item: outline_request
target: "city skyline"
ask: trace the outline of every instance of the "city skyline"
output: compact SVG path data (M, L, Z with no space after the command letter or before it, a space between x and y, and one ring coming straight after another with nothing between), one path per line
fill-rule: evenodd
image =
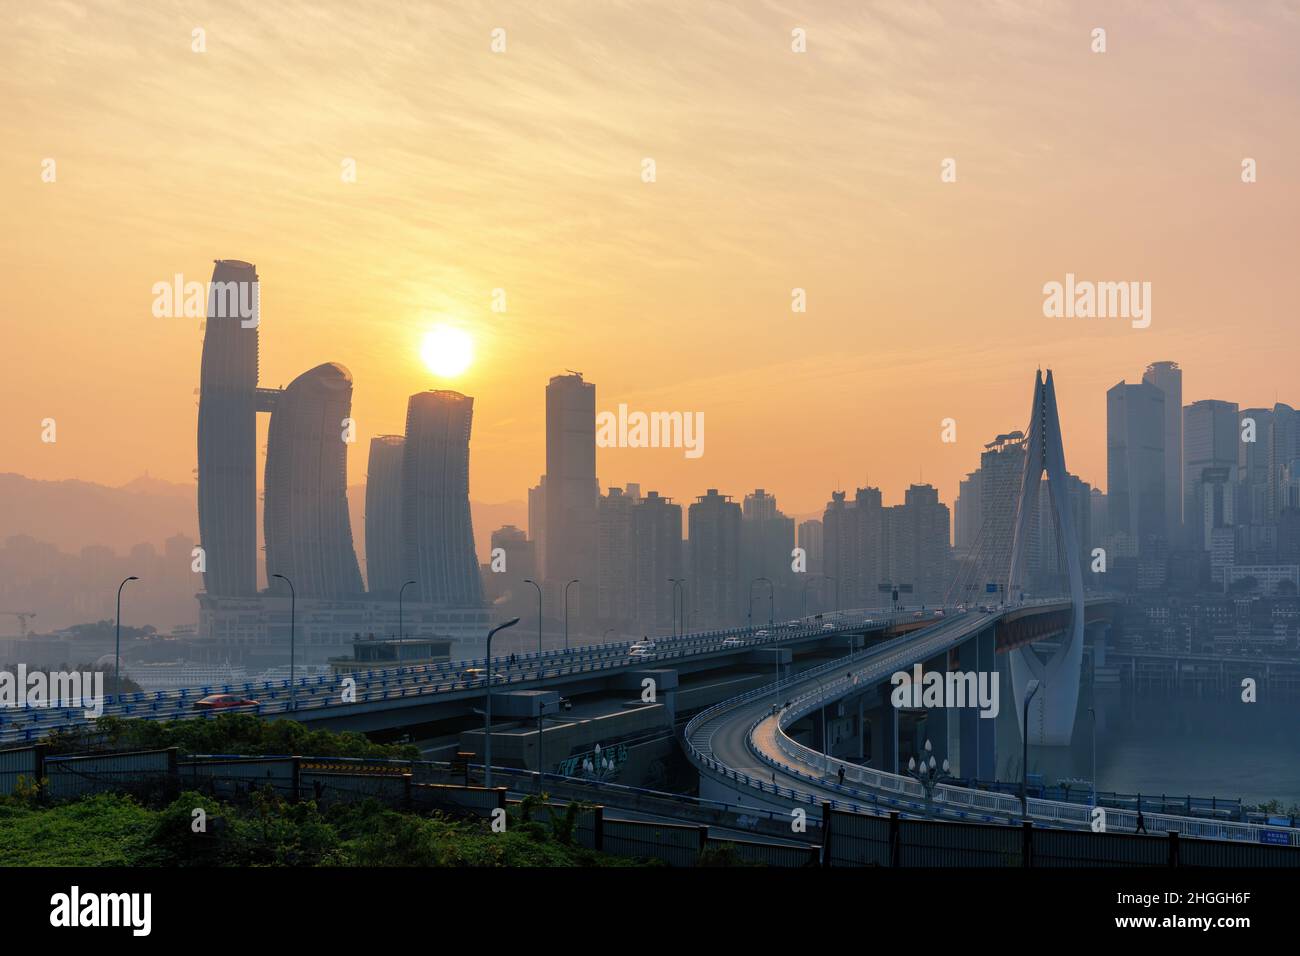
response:
M214 254L255 261L264 275L262 382L285 386L304 369L339 358L353 374L357 446L401 430L404 397L429 388L453 388L477 399L475 500L520 500L545 467L540 389L565 367L599 384L598 406L704 412L709 449L697 460L669 450L599 449L601 486L636 482L682 501L708 489L774 488L789 514L814 514L830 487L872 483L894 504L920 473L948 503L990 437L1024 426L1017 385L1033 367L1055 368L1075 475L1105 487L1105 389L1156 360L1181 362L1186 400L1229 399L1244 409L1291 401L1286 241L1300 198L1296 172L1277 158L1297 152L1297 130L1272 118L1296 114L1295 15L1281 6L1228 25L1220 5L1199 5L1179 19L1107 3L1086 12L1052 5L1033 11L828 6L808 16L808 53L790 53L790 15L774 8L595 15L580 33L553 11L513 10L508 53L491 53L489 26L429 11L359 24L328 10L293 26L335 55L327 71L297 49L286 21L263 23L236 5L207 21L208 50L192 52L190 17L92 10L72 29L57 9L28 12L7 39L5 191L23 239L8 239L7 311L41 320L12 323L11 413L0 424L8 471L121 485L144 471L177 482L190 480L199 321L151 314L154 283L206 279ZM1152 324L1043 317L1043 286L1066 276L1151 281ZM422 338L439 322L471 332L476 359L457 380L432 377L419 356ZM392 81L336 66L379 46L391 57ZM111 78L111 64L137 47L149 52L139 88ZM667 79L656 68L668 51L697 64L690 78ZM143 166L120 162L138 140L166 144ZM1100 57L1085 42L1095 19L1105 19L1112 46ZM1192 60L1172 101L1157 76ZM1062 187L1101 170L1107 188L1082 194ZM342 123L314 104L329 101L370 124ZM125 373L109 392L89 387L106 368ZM781 441L756 475L752 449ZM365 456L349 455L348 485L359 484ZM57 444L39 441L44 418L60 423ZM938 441L946 417L957 418L958 442ZM1243 158L1259 161L1258 182L1241 182ZM806 290L808 312L791 312L793 289ZM656 182L642 182L642 159L656 159ZM43 158L58 162L56 181L41 181ZM37 88L23 77L49 74L64 81ZM957 161L955 182L940 181L946 157ZM717 92L701 105L692 93L701 82ZM356 162L356 182L340 180L344 160ZM500 97L500 82L533 96Z

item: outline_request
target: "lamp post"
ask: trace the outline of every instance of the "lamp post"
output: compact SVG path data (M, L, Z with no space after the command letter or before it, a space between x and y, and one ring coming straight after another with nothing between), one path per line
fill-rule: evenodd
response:
M580 583L579 579L573 579L566 583L564 594L565 602L565 650L568 654L569 646L569 586Z
M1091 761L1092 795L1091 806L1095 808L1097 804L1096 752L1096 715L1095 708L1089 706L1088 710L1091 718Z
M413 580L405 581L399 590L399 641L403 638L404 634L403 623L403 594L405 587L417 583Z
M807 603L808 589L812 584L816 583L820 575L814 575L804 582L802 598L802 616L807 619Z
M485 653L485 661L487 677L486 699L484 713L485 717L484 730L485 785L488 789L492 786L491 769L491 709L493 676L491 646L494 635L499 631L513 626L519 622L520 618L516 617L491 629L487 635Z
M529 579L525 579L524 583L532 584L537 590L538 598L538 653L539 659L542 651L542 613L543 615L542 591L541 587L536 581Z
M766 583L769 587L770 600L769 611L769 628L771 627L774 619L774 587L770 579L763 577L759 577L752 580L749 587L749 598L747 611L750 631L752 632L753 628L752 623L752 615L753 585L761 582Z
M933 755L931 741L927 738L924 745L925 753L922 757L919 768L915 757L909 758L908 768L908 774L918 781L923 786L926 797L926 818L932 816L934 788L942 781L951 778L949 761L945 758L940 768L936 766L936 759Z
M290 588L291 594L291 651L290 684L291 697L290 702L290 711L296 711L295 651L296 599L296 593L292 582L282 574L273 574L272 577L283 579Z
M115 699L120 700L120 634L121 596L122 590L127 582L140 579L136 576L129 576L120 583L117 593L115 636L114 693Z
M673 586L673 637L678 636L679 630L678 623L679 619L678 602L678 589L685 579L669 578L668 580Z
M1028 819L1027 804L1027 763L1028 741L1028 713L1030 703L1039 689L1040 684L1039 680L1031 680L1028 685L1023 711L1022 728L1023 743L1022 748L1022 782L1021 789L1022 817Z

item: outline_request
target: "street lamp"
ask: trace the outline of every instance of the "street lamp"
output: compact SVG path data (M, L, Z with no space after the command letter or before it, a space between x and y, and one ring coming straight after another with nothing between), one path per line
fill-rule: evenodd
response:
M1027 763L1028 741L1028 713L1030 703L1040 687L1040 682L1036 679L1029 682L1023 710L1022 731L1023 742L1022 751L1022 781L1021 790L1022 816L1028 819L1027 804Z
M770 579L763 577L759 577L752 580L749 587L749 598L747 611L749 622L749 628L752 633L753 628L752 623L752 613L753 587L755 583L764 582L769 586L769 595L770 599L769 610L769 629L772 625L774 620L774 587Z
M272 577L282 579L289 585L291 592L291 652L290 687L291 693L290 710L296 711L295 651L295 637L296 593L292 582L282 574L273 574Z
M569 648L569 586L580 583L578 579L574 579L567 582L564 592L565 606L565 651L568 652Z
M542 606L542 591L541 587L536 581L529 579L525 579L524 583L532 584L537 590L538 598L538 653L539 659L542 651Z
M908 774L918 781L924 788L926 799L926 818L932 817L933 799L933 792L938 783L951 777L949 761L945 758L940 768L936 766L936 759L933 755L931 741L927 738L924 745L925 753L922 757L919 768L915 757L909 758L908 769Z
M399 590L399 641L403 638L404 634L403 627L403 592L407 586L418 583L413 580L405 581Z
M486 698L484 713L485 718L484 727L485 786L490 789L492 785L491 770L491 709L493 676L491 646L494 635L499 631L513 626L519 622L520 618L515 617L491 629L486 638L485 660L487 681Z
M120 636L121 596L122 590L127 582L140 579L135 576L130 576L122 581L117 591L117 603L115 633L114 689L117 700L120 700Z
M1092 797L1091 806L1095 808L1097 804L1096 750L1096 713L1095 708L1089 706L1088 710L1091 717L1091 745L1092 755L1091 759L1092 767L1091 771L1092 785Z
M673 584L673 620L672 624L674 637L678 636L679 631L678 624L679 617L678 604L678 586L684 583L684 579L670 578L666 580Z

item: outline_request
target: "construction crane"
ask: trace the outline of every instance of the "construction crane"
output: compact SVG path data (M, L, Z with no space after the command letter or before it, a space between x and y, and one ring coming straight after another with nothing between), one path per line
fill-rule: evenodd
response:
M27 638L27 621L37 616L35 612L22 612L0 611L0 614L15 616L20 620L20 634L22 638Z

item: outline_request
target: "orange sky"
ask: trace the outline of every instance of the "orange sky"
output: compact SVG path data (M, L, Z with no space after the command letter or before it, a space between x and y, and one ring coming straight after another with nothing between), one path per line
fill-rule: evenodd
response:
M543 389L549 376L572 367L597 384L598 409L704 411L707 453L697 460L667 449L600 450L601 484L636 482L686 501L712 486L737 496L763 485L789 514L819 510L833 488L875 483L891 504L922 474L947 502L994 434L1024 425L1036 366L1054 368L1071 471L1104 486L1105 388L1163 358L1183 364L1185 398L1300 403L1294 282L1300 202L1300 11L1283 3L455 3L11 3L0 42L0 200L4 209L0 471L119 484L141 474L192 481L201 332L196 320L153 318L151 286L176 274L206 282L214 257L252 260L262 276L262 384L274 386L325 360L352 370L358 440L350 454L351 481L363 481L369 436L403 430L406 396L425 387L453 387L476 397L470 485L476 501L520 500L544 468ZM1153 324L1042 317L1042 285L1066 276L1153 283ZM422 335L437 321L464 326L476 339L476 363L457 381L436 380L418 358ZM940 443L942 418L958 420L958 443ZM1240 182L1242 157L1257 159L1259 182ZM791 288L807 289L808 312L790 312ZM1106 28L1108 52L1091 53L1091 29ZM943 158L957 159L957 183L939 181ZM56 418L58 442L40 442L43 418ZM790 51L793 28L807 29L807 53ZM490 311L492 289L506 289L508 312ZM490 51L492 28L506 29L506 53ZM343 159L357 160L357 183L341 182ZM640 181L644 157L656 160L657 182ZM191 51L193 28L206 30L207 53ZM57 181L41 182L42 159L56 160Z

